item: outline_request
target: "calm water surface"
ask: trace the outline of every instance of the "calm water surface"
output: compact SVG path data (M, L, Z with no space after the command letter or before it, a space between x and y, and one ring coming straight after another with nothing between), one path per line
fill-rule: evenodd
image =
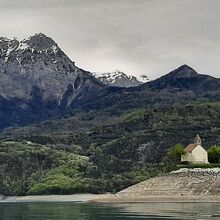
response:
M148 203L107 205L88 204L82 203L38 203L0 203L0 220L129 220L156 219L198 219L203 220L205 219L220 220L220 204L216 203L208 203L210 204L199 203Z

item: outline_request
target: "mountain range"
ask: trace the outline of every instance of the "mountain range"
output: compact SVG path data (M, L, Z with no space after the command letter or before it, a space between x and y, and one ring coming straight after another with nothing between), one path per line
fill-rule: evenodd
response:
M207 149L220 143L220 79L208 75L200 74L187 65L183 65L163 76L155 80L144 82L138 78L128 76L120 71L97 74L86 71L76 66L52 39L43 34L37 34L27 39L21 40L0 38L0 181L0 195L54 194L93 193L115 192L153 176L166 172L171 168L165 164L167 151L178 143L188 145L196 134L200 134L203 147Z
M104 73L100 75L86 71L76 66L52 39L43 34L36 34L26 39L19 41L15 39L0 38L0 129L11 127L21 126L68 114L73 114L78 111L103 110L110 112L110 114L119 114L124 111L131 109L163 104L202 99L213 100L220 100L220 79L205 75L198 74L195 70L186 65L182 66L162 77L158 79L144 83L140 81L135 77L129 76L120 71L112 73Z

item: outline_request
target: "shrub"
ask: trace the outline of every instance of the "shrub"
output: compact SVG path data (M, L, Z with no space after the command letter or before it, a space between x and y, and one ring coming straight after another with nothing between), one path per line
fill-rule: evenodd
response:
M165 161L166 159L166 163L167 162L171 164L177 164L181 162L181 155L185 155L186 153L182 144L176 144L176 145L168 150L166 157Z
M220 163L220 146L212 146L212 147L208 149L208 158L210 163Z

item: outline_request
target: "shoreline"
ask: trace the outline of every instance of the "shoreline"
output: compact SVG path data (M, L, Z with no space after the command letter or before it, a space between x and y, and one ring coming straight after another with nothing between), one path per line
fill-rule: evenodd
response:
M18 196L0 196L0 203L13 202L87 202L91 200L97 200L101 197L106 196L106 194L73 194L69 195L36 195Z
M76 202L91 203L104 204L135 203L220 203L220 196L189 196L173 197L151 196L153 197L145 196L123 196L115 194L116 195L110 194L75 194L71 195L44 195L22 196L2 196L0 199L0 203L27 202Z
M116 195L113 195L109 196L104 196L93 201L89 201L91 202L98 203L123 203L220 203L220 196L190 196L172 197L152 196L153 197L145 196L124 196Z

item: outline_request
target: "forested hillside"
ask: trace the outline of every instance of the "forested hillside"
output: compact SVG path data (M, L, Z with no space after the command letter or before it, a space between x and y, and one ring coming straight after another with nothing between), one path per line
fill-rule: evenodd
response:
M165 172L170 169L164 166L164 158L168 149L178 143L186 145L192 142L195 134L199 133L202 139L202 143L205 148L220 144L220 102L212 102L204 103L195 102L190 104L177 104L170 106L161 106L150 108L140 109L128 112L117 118L105 117L108 118L102 126L101 119L96 115L102 113L97 111L93 118L94 111L86 114L82 113L79 125L73 118L62 120L57 120L44 123L40 125L9 130L1 134L2 143L0 149L1 174L2 176L1 191L5 194L39 194L52 193L99 192L115 191L119 190L152 176L162 172ZM99 125L92 124L94 119L100 120ZM82 129L84 124L87 129ZM86 126L90 121L90 127Z

